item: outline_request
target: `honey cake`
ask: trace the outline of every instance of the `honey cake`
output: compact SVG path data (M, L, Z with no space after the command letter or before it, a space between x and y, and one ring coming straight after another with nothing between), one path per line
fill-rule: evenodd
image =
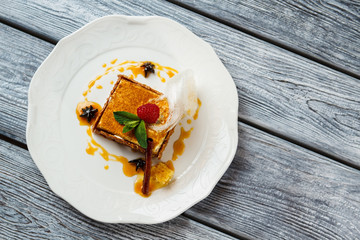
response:
M93 132L124 145L128 146L136 151L145 153L146 149L142 148L139 144L135 136L134 131L130 131L126 133L122 133L124 126L115 120L113 112L120 111L125 111L137 115L137 108L147 103L152 102L159 98L163 94L146 85L142 84L123 75L119 75L117 80L108 98L96 120L93 127ZM153 145L152 156L160 159L171 135L174 131L174 128L162 131L156 131L148 127L146 123L147 137L153 139ZM156 102L160 110L160 121L167 117L169 113L169 108L166 100Z

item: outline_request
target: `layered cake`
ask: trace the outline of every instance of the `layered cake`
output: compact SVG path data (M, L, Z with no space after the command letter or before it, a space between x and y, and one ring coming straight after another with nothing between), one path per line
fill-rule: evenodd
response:
M164 123L169 115L169 106L167 100L163 96L163 94L145 85L128 78L123 75L119 75L118 79L101 111L98 115L93 126L93 131L98 134L124 145L128 146L134 150L145 153L146 149L142 147L137 138L134 130L129 131L123 128L127 127L115 119L114 114L116 112L124 112L136 115L138 114L138 108L145 105L157 105L159 114L158 117L154 123L145 122L147 138L151 138L153 141L152 156L160 159L171 135L174 131L174 127L159 131L154 130L151 126Z

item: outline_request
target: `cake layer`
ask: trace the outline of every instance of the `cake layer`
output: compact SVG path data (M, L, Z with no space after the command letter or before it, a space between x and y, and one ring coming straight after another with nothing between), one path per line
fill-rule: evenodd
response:
M159 106L161 118L168 115L169 111L167 101L161 100L162 101L155 101L163 94L145 85L137 82L122 75L119 75L118 79L106 102L95 123L93 129L94 132L117 142L128 146L137 151L144 152L146 151L139 145L133 130L126 133L122 132L124 126L115 120L113 112L120 111L124 111L132 113L136 115L138 107L150 102L155 102ZM165 147L173 130L156 131L146 126L148 138L153 138L153 156L160 158Z

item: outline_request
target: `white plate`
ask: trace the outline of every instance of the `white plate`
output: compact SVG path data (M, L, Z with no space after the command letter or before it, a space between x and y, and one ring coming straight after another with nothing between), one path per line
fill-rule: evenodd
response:
M238 100L236 88L231 77L209 44L200 39L180 24L162 17L142 17L108 16L96 20L86 25L74 33L61 40L36 72L30 84L27 131L27 144L32 157L53 191L87 216L99 221L113 223L142 223L151 224L166 221L177 216L201 200L208 196L230 164L235 154L238 138L237 124ZM87 83L103 70L101 65L115 58L119 60L149 60L181 70L193 68L199 97L202 102L198 119L192 122L193 131L190 138L185 140L186 150L175 162L175 174L173 183L166 187L156 191L148 198L143 198L134 193L133 186L135 179L123 176L121 162L106 162L98 155L91 156L85 153L88 138L85 127L79 125L75 113L76 104L83 99L81 93L86 89ZM130 159L136 154L112 142L100 137L95 138L111 152L126 156ZM109 91L105 89L88 98L103 104ZM168 160L172 150L172 144L179 134L179 126L166 149L163 160ZM106 164L110 166L109 170L103 169ZM153 85L149 80L146 84Z

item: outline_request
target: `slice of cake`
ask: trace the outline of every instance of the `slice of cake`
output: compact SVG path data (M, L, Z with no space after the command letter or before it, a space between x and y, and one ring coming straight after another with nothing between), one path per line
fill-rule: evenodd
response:
M124 125L120 124L114 117L114 112L123 111L137 115L137 108L148 103L154 103L160 108L160 116L158 122L159 123L163 122L169 115L169 107L166 99L159 100L163 94L143 84L137 82L122 75L119 75L117 80L106 102L98 116L93 126L93 132L124 145L128 146L136 151L144 153L146 149L141 147L133 131L123 132ZM147 123L146 125L147 137L153 140L152 156L160 159L170 137L174 130L174 127L168 130L158 131L153 130Z

